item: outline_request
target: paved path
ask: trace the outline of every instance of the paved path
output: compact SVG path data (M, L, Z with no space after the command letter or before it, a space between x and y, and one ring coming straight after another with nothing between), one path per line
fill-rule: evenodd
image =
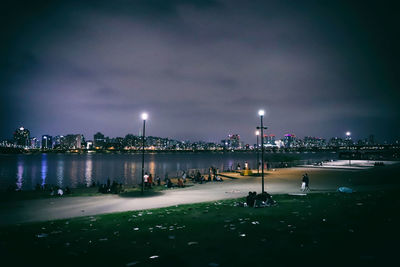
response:
M223 182L213 182L180 189L173 189L162 191L159 195L148 197L132 198L115 195L109 195L90 197L79 197L57 198L0 203L0 225L13 224L27 222L50 220L107 213L165 207L176 205L242 197L247 195L249 191L261 192L261 177L256 177L231 180L226 178ZM379 173L375 169L364 171L334 170L323 170L299 168L281 169L267 173L265 179L266 191L272 194L292 193L299 192L300 182L302 173L308 172L310 177L310 185L312 192L335 191L340 186L348 186L358 190L367 190L399 185L398 179L391 179L395 176L397 178L399 168L392 168L384 176L384 181L374 179Z

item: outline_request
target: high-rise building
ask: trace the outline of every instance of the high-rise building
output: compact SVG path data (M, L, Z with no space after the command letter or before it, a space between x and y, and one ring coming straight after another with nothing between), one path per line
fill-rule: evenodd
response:
M232 134L228 135L230 142L231 148L234 149L241 148L240 137L238 134Z
M82 147L82 145L83 135L79 134L70 134L65 136L65 148L70 149L81 149Z
M22 146L24 147L28 147L31 145L30 142L30 132L29 130L24 128L25 127L21 127L17 129L16 129L14 133L13 132L14 145Z
M102 133L98 132L94 135L94 147L96 148L100 148L100 149L104 148L106 144L106 140L104 135Z
M284 145L286 148L293 147L296 137L294 134L286 134L284 137L284 141L283 139Z
M41 148L44 149L52 149L53 147L53 143L52 136L48 135L42 135L42 139Z
M31 143L30 147L34 149L39 149L40 147L40 140L38 138L34 137L32 138L31 139Z
M53 148L56 148L61 149L65 147L63 147L65 144L65 137L62 135L58 135L53 138Z

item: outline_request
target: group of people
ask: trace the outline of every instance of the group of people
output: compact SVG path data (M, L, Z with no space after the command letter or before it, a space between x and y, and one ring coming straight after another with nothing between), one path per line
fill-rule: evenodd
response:
M212 166L211 166L208 171L208 175L203 175L201 174L200 170L193 171L189 174L188 178L192 180L193 182L203 184L201 183L215 181L222 182L223 180L219 174L219 169ZM184 171L182 175L182 180L185 184L186 183L187 177L187 173Z
M246 198L246 205L249 207L264 207L271 206L276 204L276 201L273 200L271 195L266 192L262 192L261 194L257 194L256 192L249 192L248 196Z
M59 187L61 186L55 185L45 184L41 185L37 183L35 187L35 191L50 191L50 195L53 196L62 196L66 194L71 194L71 190L67 185L65 188Z
M107 193L118 194L124 191L122 183L117 183L115 180L111 183L110 179L108 178L106 184L98 184L98 192L101 193L105 194Z
M149 174L146 172L143 178L145 188L152 188L152 186L156 185L160 186L161 184L161 180L159 176L156 176L155 180L154 182L153 177L151 173Z

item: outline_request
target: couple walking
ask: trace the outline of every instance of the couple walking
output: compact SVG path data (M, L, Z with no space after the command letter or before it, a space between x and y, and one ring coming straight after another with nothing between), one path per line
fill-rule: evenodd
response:
M307 191L311 190L309 188L309 178L307 173L306 173L304 174L303 175L302 180L301 191Z

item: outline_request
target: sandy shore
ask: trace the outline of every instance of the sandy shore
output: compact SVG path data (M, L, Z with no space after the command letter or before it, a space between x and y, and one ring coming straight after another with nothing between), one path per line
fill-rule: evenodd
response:
M181 189L173 189L162 191L159 195L137 198L121 197L117 195L109 195L90 197L75 197L17 201L0 203L0 225L59 219L124 211L157 208L183 204L194 203L246 196L249 191L261 192L261 177L242 177L237 174L230 173L229 175L236 175L238 179L231 179L225 178L223 182L213 182L202 184L197 184L193 186ZM367 191L393 189L400 189L400 164L361 170L326 169L310 168L289 168L266 172L265 179L265 190L272 194L298 193L300 188L302 173L309 173L311 193L320 192L336 191L338 187L343 186L350 187L357 191Z

